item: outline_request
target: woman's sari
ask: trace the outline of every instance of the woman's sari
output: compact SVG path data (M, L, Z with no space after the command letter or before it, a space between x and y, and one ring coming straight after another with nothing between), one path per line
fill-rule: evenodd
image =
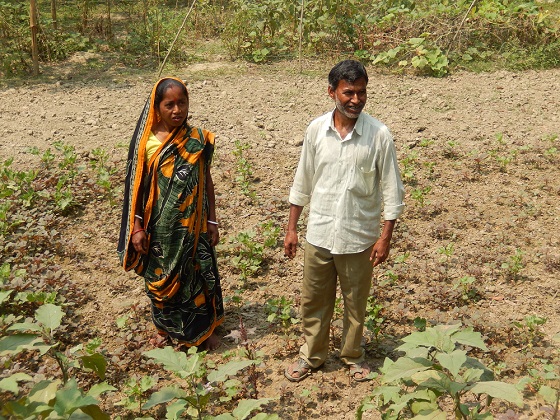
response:
M125 192L118 251L122 266L126 271L133 270L145 279L146 292L152 303L152 316L154 324L161 334L167 335L189 346L197 346L207 339L222 321L224 314L222 296L215 255L207 233L208 198L206 192L207 169L210 164L214 149L214 135L208 131L191 127L186 122L169 135L146 164L145 160L146 144L155 120L154 97L158 81L139 118L130 146L125 183ZM149 240L149 251L147 255L141 254L135 250L131 240L137 204L144 208L143 223Z

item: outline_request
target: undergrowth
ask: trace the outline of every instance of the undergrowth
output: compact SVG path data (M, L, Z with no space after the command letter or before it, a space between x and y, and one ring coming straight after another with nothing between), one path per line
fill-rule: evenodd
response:
M38 0L38 58L44 63L65 60L77 52L109 54L128 66L158 67L169 51L168 63L174 65L207 59L212 52L200 47L209 40L218 41L223 45L220 54L257 63L281 59L321 57L335 60L339 57L354 57L372 65L388 67L395 71L441 77L456 69L468 69L476 71L504 68L515 70L552 68L560 66L559 10L555 3L539 2L535 0L428 0L334 1L314 0L299 2L288 0L267 0L256 2L248 0L211 0L197 1L172 49L173 42L190 8L190 2L177 2L158 0L131 2L127 0L59 2L55 20L50 1ZM0 75L15 76L27 74L32 68L29 26L29 8L17 0L5 0L0 18ZM86 65L93 68L103 66L96 57L86 60Z

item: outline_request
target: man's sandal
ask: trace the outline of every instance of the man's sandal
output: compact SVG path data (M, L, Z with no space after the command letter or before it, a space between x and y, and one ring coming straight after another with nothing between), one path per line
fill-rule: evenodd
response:
M365 362L361 362L361 363L349 365L349 373L353 380L357 382L363 382L371 380L371 370Z
M301 381L307 377L311 375L312 368L303 358L299 358L298 360L290 365L285 369L284 374L287 379L292 382L297 382Z

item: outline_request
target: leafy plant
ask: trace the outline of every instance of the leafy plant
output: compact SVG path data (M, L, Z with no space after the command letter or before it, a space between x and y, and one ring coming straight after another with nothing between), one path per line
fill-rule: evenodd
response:
M420 208L424 207L427 202L426 200L426 196L431 190L431 186L426 186L428 187L421 188L417 188L413 189L411 193L411 197L417 202L420 207Z
M506 275L510 278L517 278L520 272L524 268L523 257L523 253L520 249L516 249L515 254L509 257L508 261L502 263L501 268L506 271Z
M376 341L380 340L379 339L379 335L381 331L385 318L381 315L384 309L383 305L382 305L377 302L375 297L370 295L367 303L365 320L364 325L373 335Z
M453 288L455 289L459 289L461 293L461 298L465 301L476 301L479 293L477 289L474 284L476 283L476 278L471 276L464 276L459 279L454 283Z
M40 358L47 354L55 359L63 374L63 381L57 380L43 380L35 384L26 396L5 403L0 410L0 414L13 416L17 418L28 418L29 416L48 415L68 416L76 412L87 414L95 418L104 419L110 418L100 409L96 397L115 388L105 383L93 386L86 395L79 389L75 378L69 378L69 369L78 366L73 360L57 350L59 343L54 336L55 332L61 325L63 313L60 307L52 304L45 304L36 309L34 321L15 322L6 330L19 332L0 338L0 354L14 356L24 352L38 352ZM83 364L86 369L97 373L100 377L104 377L106 362L102 355L95 352L96 344L88 346L88 354L81 358ZM0 388L10 392L17 396L20 392L18 382L33 382L33 377L20 371L0 381Z
M153 393L147 402L141 408L146 410L161 404L167 404L167 413L174 416L185 415L200 419L204 417L205 410L214 392L218 392L220 388L215 389L213 385L226 382L231 376L255 363L253 360L232 360L212 370L213 364L204 360L205 352L198 352L195 346L190 348L187 353L177 351L168 346L162 349L156 349L143 353L147 357L152 358L166 369L186 382L186 389L175 386L166 387ZM271 400L267 398L256 400L241 400L235 410L231 413L218 416L219 419L246 419L250 413ZM276 415L259 415L257 419L277 419Z
M235 144L235 149L233 153L237 158L236 168L237 170L237 175L235 179L240 187L243 194L252 199L256 198L255 192L251 190L252 178L252 166L251 162L247 159L245 155L245 151L249 149L250 145L243 143L236 139Z
M450 415L463 419L479 419L488 418L491 401L496 398L511 402L521 407L524 403L515 385L493 380L493 373L478 359L468 356L467 348L476 348L483 351L487 350L480 334L469 328L461 328L460 324L453 325L439 325L420 332L415 332L404 338L403 344L396 349L406 354L394 361L387 357L382 368L381 385L375 388L372 394L363 400L357 412L357 416L360 420L364 412L379 407L383 409L382 419L396 419L405 415L440 418ZM442 404L447 397L452 401L451 405ZM483 404L482 394L488 396ZM449 407L446 414L445 407Z
M274 324L278 322L280 323L286 335L290 326L299 322L298 318L294 316L293 301L282 296L283 297L268 299L265 304L265 311L268 315L267 320L270 323Z

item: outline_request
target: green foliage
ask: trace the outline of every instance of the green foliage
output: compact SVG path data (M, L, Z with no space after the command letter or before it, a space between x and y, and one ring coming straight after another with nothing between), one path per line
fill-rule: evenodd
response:
M453 288L460 290L461 294L461 298L465 301L476 301L479 297L479 293L475 285L476 281L476 278L469 276L464 276L459 279L454 283Z
M158 363L162 364L164 368L183 380L186 385L186 389L175 386L164 388L152 394L148 401L141 408L147 410L157 405L172 402L172 404L167 405L168 416L172 411L176 415L186 415L201 419L214 393L218 393L221 389L218 385L227 382L229 377L235 375L240 371L247 368L256 362L252 360L231 360L223 365L213 369L213 364L204 360L205 352L198 352L195 346L190 348L187 353L176 351L169 346L162 349L155 349L144 353L145 356L152 358ZM244 419L264 404L268 403L271 399L261 399L257 400L241 400L235 410L231 413L217 418L230 419Z
M430 191L431 193L431 188L432 187L429 186L422 188L416 188L411 191L411 196L418 204L420 208L424 207L427 202L426 197L426 196Z
M286 334L290 326L299 322L298 318L294 314L293 301L283 296L279 298L268 299L265 304L265 311L268 315L267 320L271 324L280 323Z
M381 385L375 388L371 395L365 398L358 409L357 416L360 420L364 412L379 407L383 409L382 419L395 419L407 415L436 418L445 418L453 415L457 418L476 419L488 418L490 405L493 399L498 398L523 407L521 395L514 385L494 380L493 374L480 360L468 356L466 348L476 348L483 351L487 350L480 334L469 328L461 328L460 324L454 325L441 325L411 334L403 339L403 344L396 349L406 354L394 361L387 357L382 368ZM441 404L449 397L454 404ZM488 396L483 404L482 394Z
M290 0L228 0L197 0L182 31L177 33L191 7L188 2L112 0L109 12L106 1L58 2L56 29L50 15L50 2L39 0L38 57L43 62L64 60L79 51L91 53L108 52L122 62L136 66L144 64L158 65L169 51L168 63L179 64L199 59L201 40L219 40L231 57L258 63L300 55L328 57L353 55L363 62L408 72L438 77L446 76L453 68L490 69L499 66L517 70L533 68L541 69L559 67L560 47L558 13L554 6L533 0L479 0L471 10L471 1L425 0L410 0L404 1L382 0L372 3L365 0L311 0L303 2ZM9 76L28 74L32 67L29 37L29 10L22 1L4 0L0 2L3 11L0 21L0 76ZM88 58L85 65L91 68L99 65L96 58ZM177 34L177 43L169 50Z
M235 142L235 149L233 152L234 156L236 156L237 160L236 164L237 174L235 178L236 181L240 187L243 194L248 197L252 199L256 198L255 192L251 189L253 173L252 172L252 165L245 155L246 150L250 149L250 145L245 143L241 143L238 139Z
M381 331L385 318L381 315L384 309L383 305L379 304L376 300L374 296L369 296L367 303L365 320L364 325L373 335L376 341L380 340L379 339L379 335Z
M519 275L520 271L524 268L523 257L523 253L520 249L516 249L515 254L510 256L508 260L502 263L501 267L505 272L507 277L511 279L516 279Z
M225 251L231 255L234 255L231 262L234 267L239 270L241 279L244 283L251 277L255 276L263 266L266 259L266 249L275 249L278 245L278 237L280 232L280 228L270 221L268 222L263 222L256 230L252 230L241 232L231 241L232 243Z

